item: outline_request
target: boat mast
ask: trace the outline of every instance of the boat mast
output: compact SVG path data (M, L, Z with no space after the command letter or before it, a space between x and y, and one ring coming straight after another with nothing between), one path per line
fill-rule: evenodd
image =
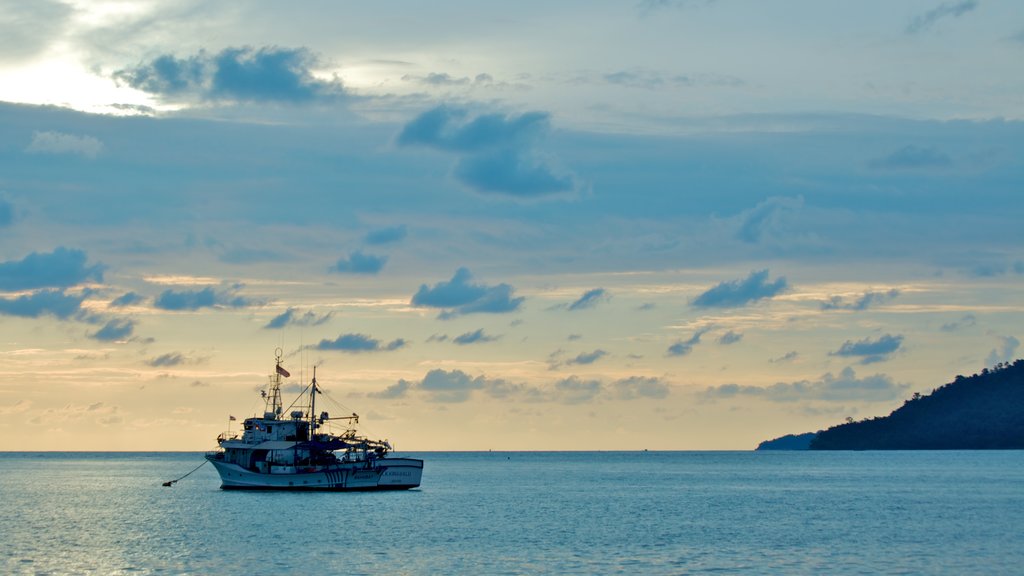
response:
M266 401L265 412L264 417L268 419L277 419L283 411L280 388L281 384L281 379L283 375L288 375L287 371L281 367L281 359L283 351L280 347L275 350L276 362L275 371L271 381L272 384L270 393Z
M314 440L314 435L316 427L316 422L315 399L317 391L316 370L315 364L313 367L313 375L310 394L310 409L309 414L310 422L309 439L310 441Z

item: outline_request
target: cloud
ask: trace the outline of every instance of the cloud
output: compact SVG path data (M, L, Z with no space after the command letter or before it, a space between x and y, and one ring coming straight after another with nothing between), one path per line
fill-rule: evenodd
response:
M97 340L107 342L122 341L127 339L132 335L135 325L133 321L122 319L113 319L106 323L102 328L89 336Z
M833 296L827 301L821 303L821 310L839 310L862 311L867 309L872 306L883 303L889 300L896 298L901 292L897 289L892 289L882 292L868 291L852 302L848 302L844 297L838 296Z
M274 102L281 103L305 103L318 100L330 101L343 97L345 92L340 81L321 81L314 76L313 70L319 63L318 58L304 48L244 47L227 48L213 55L201 50L197 55L179 59L167 53L137 67L116 71L113 78L137 89L161 96L188 96L210 101Z
M339 351L357 353L369 352L392 351L405 347L408 343L403 339L399 338L388 343L384 344L379 340L363 334L351 333L339 335L335 340L322 339L315 347L315 349L325 351Z
M401 398L405 396L412 386L412 384L405 380L400 380L381 391L368 393L367 396L372 398L391 399Z
M588 353L580 353L574 358L566 361L566 365L587 365L592 364L609 353L604 350L598 349Z
M422 113L404 126L397 139L399 146L420 146L457 154L459 158L454 169L455 178L478 192L502 194L522 198L534 198L573 191L577 185L571 175L558 173L535 150L536 144L550 131L550 118L547 113L531 112L516 116L497 114L483 114L470 119L467 110L442 105Z
M975 326L977 322L977 318L972 314L967 314L958 320L953 322L943 324L940 328L941 331L946 332L954 332L963 329Z
M712 328L706 327L698 330L687 340L677 342L669 346L667 350L667 355L672 356L684 356L689 354L692 350L694 346L700 342L702 336Z
M913 145L908 145L888 155L871 160L868 164L870 168L885 170L906 170L923 169L946 168L952 165L952 158L932 147L921 147Z
M601 288L596 288L587 291L578 299L568 306L568 311L573 311L592 308L598 304L601 300L606 300L610 297L605 289Z
M146 362L149 366L156 367L169 367L178 366L189 362L187 358L180 353L167 353L148 360Z
M109 305L112 307L121 307L128 306L139 303L143 300L142 296L134 292L130 291L111 301Z
M226 292L218 292L210 287L200 290L185 290L177 291L169 289L161 293L154 301L154 306L160 309L172 311L191 310L219 306L231 308L238 308L252 305L252 300Z
M779 363L790 362L795 360L799 357L799 353L795 351L790 351L782 356L775 358L769 360L770 363Z
M23 317L35 318L45 315L52 315L60 319L66 319L75 315L81 311L81 305L85 298L84 294L76 296L66 294L63 290L44 290L10 299L0 297L0 314Z
M103 150L103 143L92 136L82 136L51 131L38 132L33 133L33 139L26 149L27 152L41 154L66 154L77 155L92 159L96 158Z
M514 288L507 284L492 286L471 283L472 276L468 269L462 267L457 270L450 281L436 283L432 288L423 283L411 299L411 305L444 309L441 318L450 318L457 315L475 313L505 313L517 310L524 301L524 297L513 297Z
M41 288L62 288L74 286L87 281L102 282L104 266L102 264L86 265L87 257L84 251L59 247L51 253L32 253L19 261L11 261L0 263L0 290L14 291Z
M332 318L333 314L331 311L325 314L319 315L312 311L308 311L299 316L297 308L290 307L284 312L276 316L267 323L264 327L266 329L280 329L290 325L297 326L316 326L324 324Z
M554 386L555 393L560 402L567 404L579 404L591 401L603 391L603 386L601 382L597 380L583 380L574 375L570 377L557 381Z
M392 227L375 230L368 232L364 238L364 243L372 245L380 245L397 243L407 237L408 231L406 225L400 225Z
M757 243L768 237L776 237L784 234L795 214L803 208L804 202L803 197L770 197L743 214L737 233L737 238L746 243Z
M938 20L948 17L958 18L962 15L975 9L978 5L978 0L965 0L955 3L943 3L929 11L913 18L904 31L908 34L916 34L926 30L933 26Z
M875 340L868 338L855 342L849 340L843 343L838 350L829 353L830 355L844 357L861 357L861 364L868 364L887 360L888 356L900 349L903 341L903 335L894 336L887 334Z
M614 392L617 398L621 400L630 400L644 398L652 398L659 399L667 397L670 392L669 386L658 378L635 376L617 380L611 384L611 388Z
M13 205L2 198L0 198L0 228L4 228L13 224L15 217Z
M481 328L475 331L462 334L456 337L452 340L455 344L464 345L476 343L482 343L497 340L497 337L490 336L485 334Z
M725 281L699 295L692 303L693 306L701 308L718 307L739 307L763 299L772 297L786 290L788 286L784 277L780 277L771 283L767 282L769 270L753 271L745 280Z
M743 339L743 334L735 332L731 330L724 334L718 339L718 343L722 345L730 345L738 342Z
M1000 347L991 350L986 360L986 366L993 366L1002 362L1009 362L1013 360L1020 345L1020 340L1013 336L998 336L1000 343Z
M750 386L731 384L706 388L705 397L716 399L731 398L743 396L758 397L773 402L817 401L834 402L848 402L852 401L871 402L889 401L901 397L910 385L895 383L890 377L880 374L857 379L854 368L845 367L837 377L828 372L815 381L804 380L790 383L779 383L766 387Z
M363 253L359 250L352 251L348 258L342 258L338 260L336 264L329 269L331 272L361 274L377 274L382 270L388 259L387 256L377 256Z

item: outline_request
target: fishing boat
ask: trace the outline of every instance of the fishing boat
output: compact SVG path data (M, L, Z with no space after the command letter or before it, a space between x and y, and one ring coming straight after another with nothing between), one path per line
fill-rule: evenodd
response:
M317 382L315 368L310 382L287 410L283 409L281 390L282 381L291 375L281 364L281 349L277 349L275 372L270 376L267 388L261 391L266 406L261 417L250 417L243 420L241 433L226 432L217 436L218 450L206 454L206 458L218 471L224 489L304 490L354 491L411 489L420 486L423 460L391 456L392 447L387 440L373 440L359 435L355 428L359 418L357 414L335 417L326 411L316 412L317 396L322 394ZM334 423L342 423L343 432L333 433Z

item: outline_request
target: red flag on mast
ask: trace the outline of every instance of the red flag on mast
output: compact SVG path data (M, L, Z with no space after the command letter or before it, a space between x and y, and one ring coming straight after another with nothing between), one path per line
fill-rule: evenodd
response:
M276 372L282 376L287 377L285 378L290 377L290 373L279 364L276 367Z

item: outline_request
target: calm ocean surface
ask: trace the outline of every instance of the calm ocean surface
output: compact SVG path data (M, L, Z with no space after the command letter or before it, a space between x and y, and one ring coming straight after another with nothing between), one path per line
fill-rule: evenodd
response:
M1024 451L954 452L717 452L425 453L424 485L416 491L373 493L290 493L221 491L215 471L208 464L170 489L160 485L202 463L200 453L0 453L0 573L9 574L460 574L690 574L713 573L781 574L1024 574Z

